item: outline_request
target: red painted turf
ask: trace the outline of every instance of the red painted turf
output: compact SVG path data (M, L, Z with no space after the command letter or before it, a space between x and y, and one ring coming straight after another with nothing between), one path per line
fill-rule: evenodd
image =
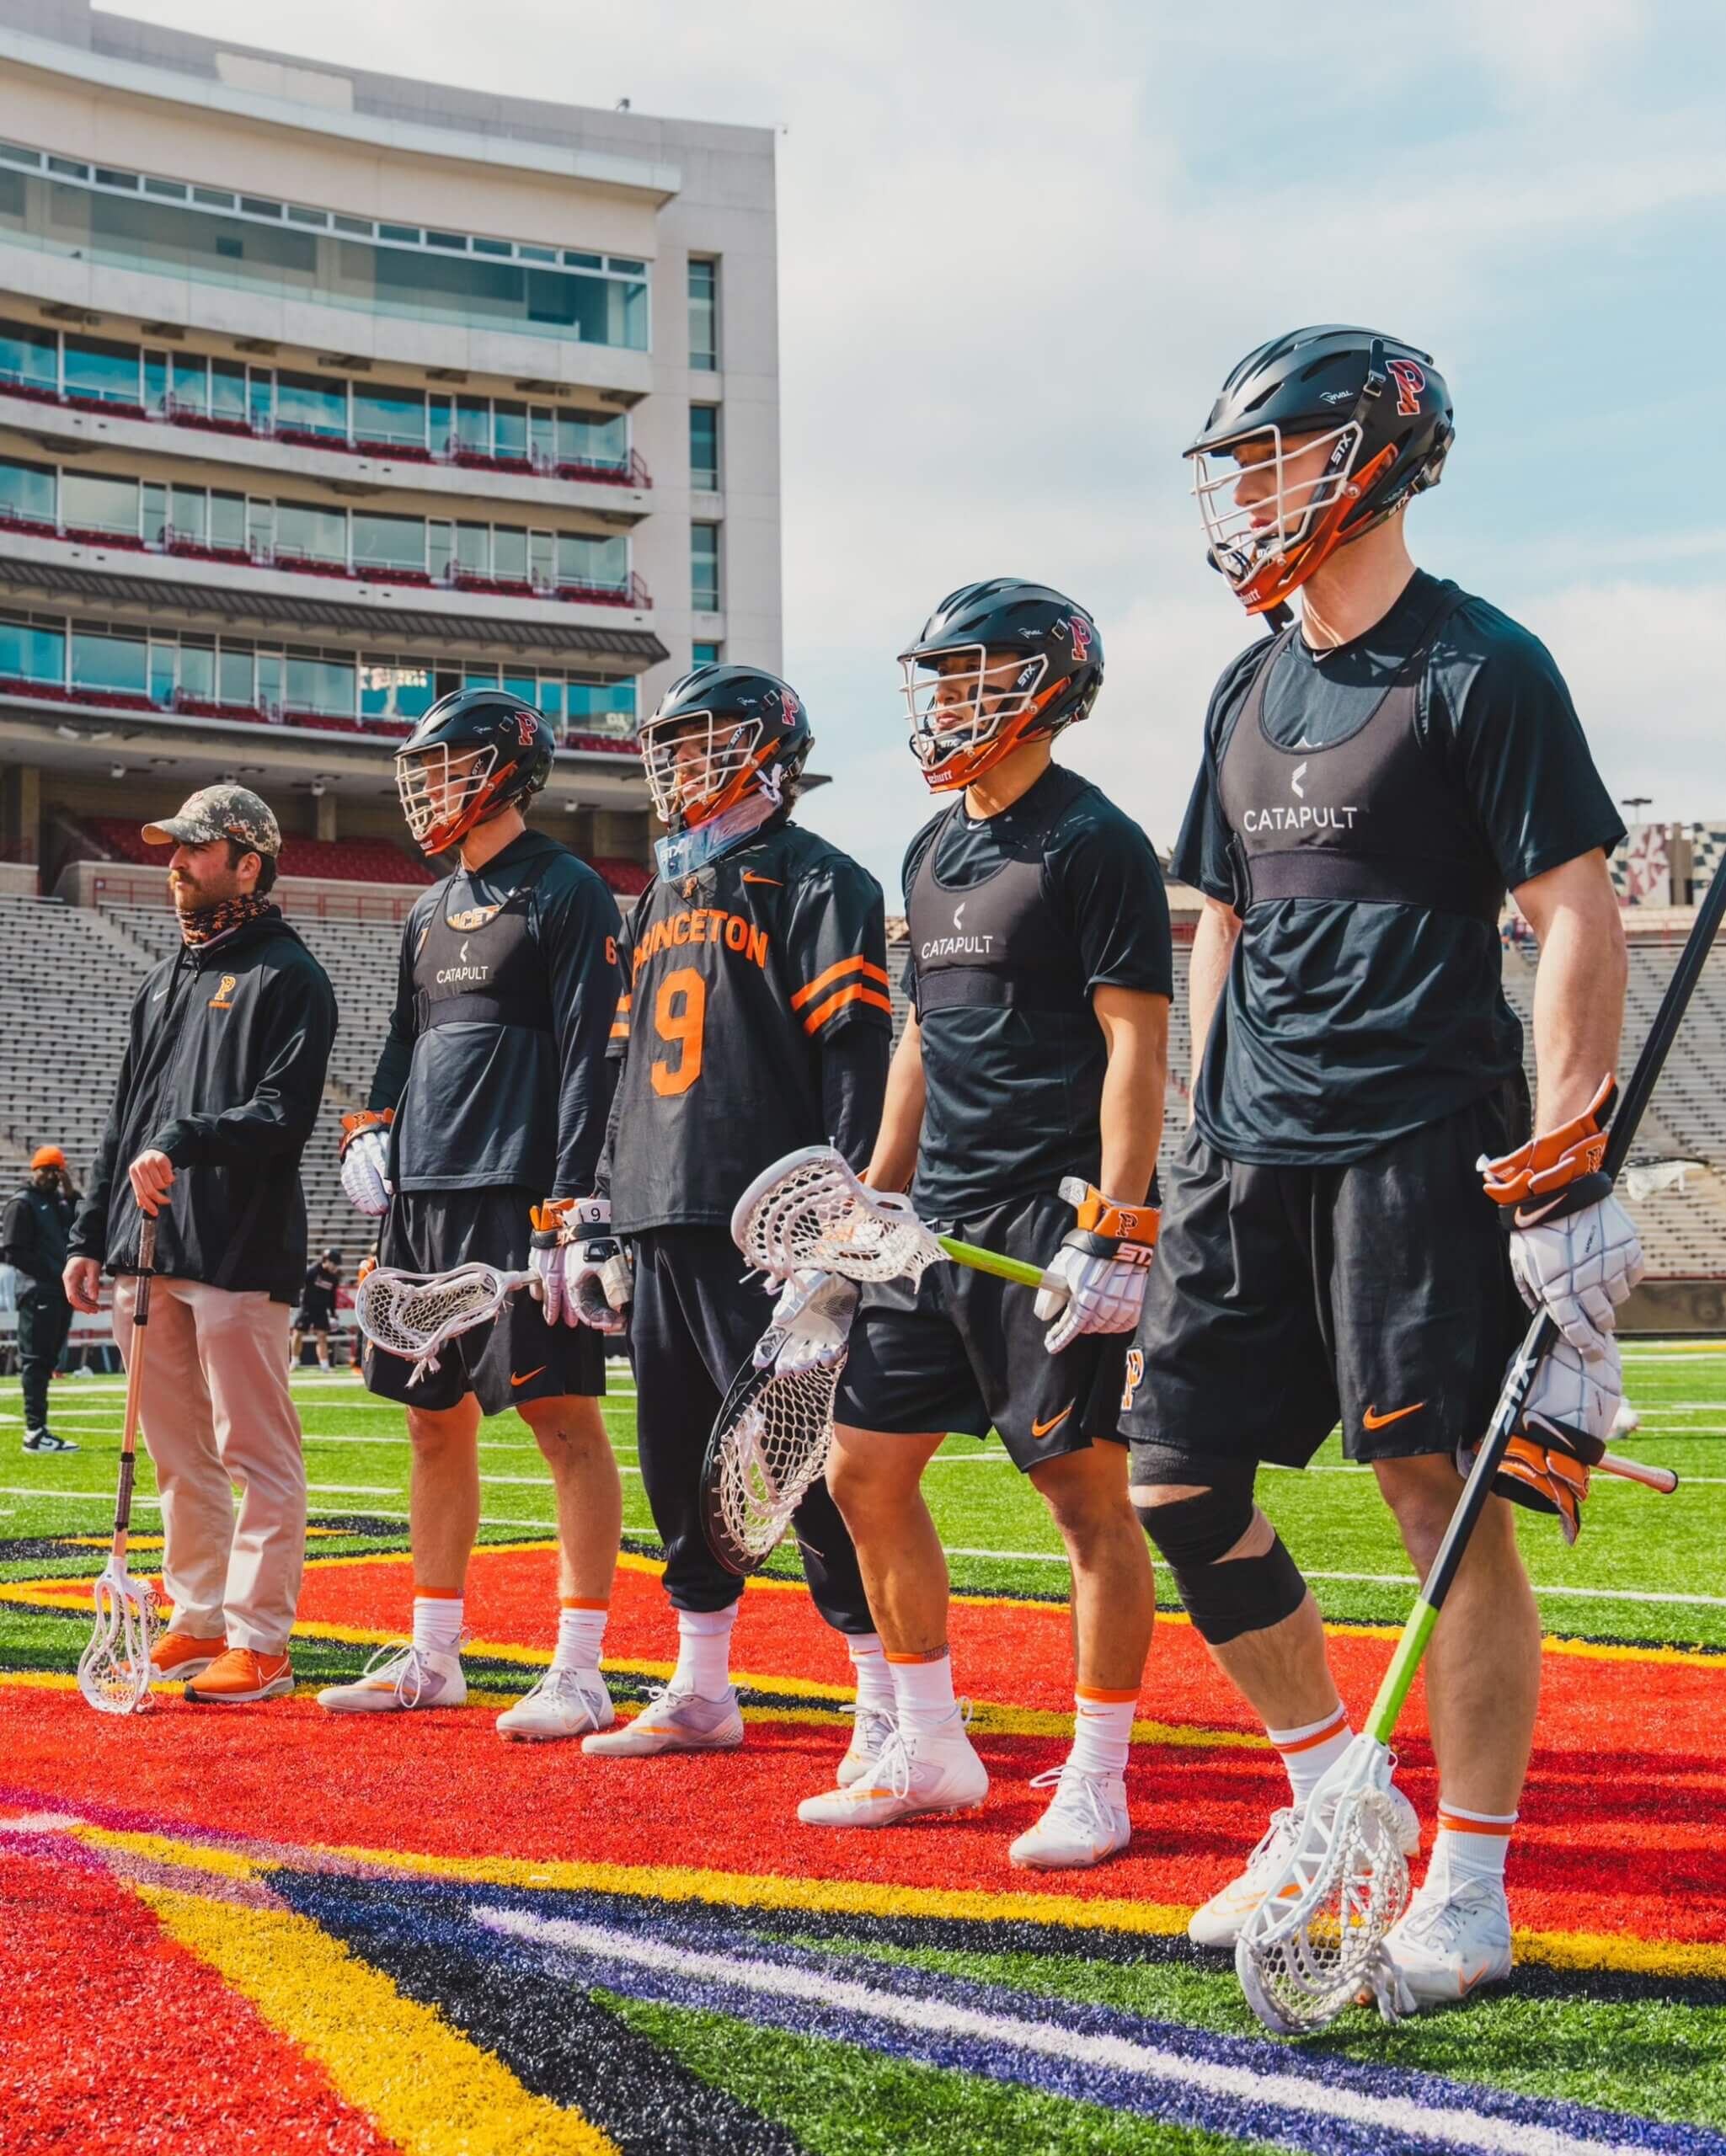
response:
M99 1865L0 1848L0 1908L5 1912L7 1978L0 1991L0 2056L4 2064L5 2116L0 2142L9 2156L76 2150L84 2156L233 2156L241 2150L327 2152L327 2156L393 2156L396 2147L336 2093L321 2070L190 1953L162 1934L147 1906Z
M427 1851L691 1866L806 1877L1196 1903L1226 1877L1286 1790L1274 1755L1258 1749L1139 1746L1130 1778L1136 1836L1129 1855L1094 1872L1045 1878L1013 1870L1006 1847L1041 1803L1024 1785L1065 1750L1059 1740L984 1736L979 1742L996 1780L986 1808L975 1817L850 1836L800 1827L795 1799L826 1784L848 1727L755 1721L741 1754L634 1762L586 1760L574 1747L510 1747L496 1741L489 1706L387 1718L330 1719L307 1697L255 1710L201 1710L170 1701L146 1721L93 1719L74 1694L0 1690L0 1780L36 1790L43 1804L125 1801L171 1822L270 1838ZM1654 1939L1726 1941L1726 1769L1715 1738L1726 1696L1726 1666L1547 1656L1539 1744L1510 1874L1518 1922L1542 1929L1619 1932ZM1071 1705L1066 1610L968 1604L954 1609L954 1660L960 1688L989 1701L1061 1710ZM800 1592L766 1589L747 1594L733 1653L740 1671L847 1682L845 1653ZM555 1578L549 1553L500 1552L476 1561L467 1614L481 1640L548 1645ZM1160 1630L1141 1710L1158 1721L1236 1731L1249 1724L1186 1625ZM403 1567L385 1561L311 1571L301 1612L306 1620L375 1626L406 1616ZM607 1652L622 1660L670 1659L672 1625L656 1578L632 1572L621 1577ZM1390 1652L1388 1642L1345 1632L1333 1636L1333 1661L1346 1700L1363 1712ZM1406 1723L1403 1781L1429 1822L1436 1792L1418 1690Z

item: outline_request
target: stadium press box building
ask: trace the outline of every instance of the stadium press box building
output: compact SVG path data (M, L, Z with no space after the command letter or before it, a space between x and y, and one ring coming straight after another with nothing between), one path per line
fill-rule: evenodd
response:
M536 819L595 862L623 893L644 881L651 830L632 733L665 684L695 660L736 651L777 668L781 648L774 142L771 131L690 124L370 75L156 27L69 0L0 1L0 883L88 899L93 875L112 894L140 823L215 777L234 776L272 801L289 835L284 889L411 879L389 761L393 747L439 694L462 683L503 681L548 715L562 747Z

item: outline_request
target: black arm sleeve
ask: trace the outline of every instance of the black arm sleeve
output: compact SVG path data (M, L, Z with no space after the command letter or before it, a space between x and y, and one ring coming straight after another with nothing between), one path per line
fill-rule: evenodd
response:
M301 964L275 974L262 1012L259 1044L262 1068L249 1098L219 1113L193 1114L168 1122L151 1141L177 1166L204 1165L243 1166L259 1159L302 1148L317 1122L336 1026L336 1005L328 979L316 965Z
M130 1038L117 1078L110 1114L69 1237L69 1255L103 1259L106 1253L110 1196L117 1163L125 1105L131 1088L134 1046Z
M21 1195L13 1198L8 1204L0 1237L4 1259L23 1275L34 1280L40 1278L35 1214L26 1198Z
M406 1086L415 1035L415 1004L412 969L425 925L416 904L405 924L399 953L396 998L367 1099L367 1107L376 1113L397 1109Z
M536 931L549 975L559 1064L558 1163L552 1198L581 1198L593 1193L617 1078L617 1066L607 1054L621 988L618 940L623 925L612 893L597 876L584 872L540 889Z
M820 1066L823 1117L829 1139L856 1173L861 1173L868 1163L879 1129L891 1052L891 1035L875 1026L847 1027L822 1044Z

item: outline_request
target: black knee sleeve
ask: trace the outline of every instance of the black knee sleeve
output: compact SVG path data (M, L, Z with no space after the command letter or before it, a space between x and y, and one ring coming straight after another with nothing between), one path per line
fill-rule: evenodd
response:
M1269 1629L1296 1612L1306 1593L1305 1582L1278 1535L1262 1556L1222 1561L1250 1528L1253 1516L1253 1463L1206 1463L1213 1483L1197 1495L1160 1505L1135 1507L1141 1524L1174 1577L1187 1614L1206 1642L1219 1646L1249 1632ZM1179 1480L1193 1472L1187 1462Z

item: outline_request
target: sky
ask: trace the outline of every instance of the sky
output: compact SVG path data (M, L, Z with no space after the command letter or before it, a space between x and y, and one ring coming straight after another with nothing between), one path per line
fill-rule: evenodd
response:
M1440 488L1412 506L1408 536L1418 559L1525 622L1556 654L1613 796L1649 795L1659 819L1726 819L1726 64L1717 0L1423 0L1420 6L1237 0L1225 11L1178 0L875 0L847 9L778 0L697 7L689 0L492 0L482 9L409 0L298 0L248 11L246 40L310 57L580 104L778 128L786 674L810 705L828 786L808 798L802 819L858 854L895 896L903 846L932 807L907 747L895 657L945 592L975 578L1011 574L1054 584L1094 614L1106 647L1104 691L1058 753L1110 791L1165 850L1180 826L1211 682L1255 631L1205 558L1183 450L1233 362L1265 337L1307 322L1363 321L1432 352L1454 392L1458 434ZM233 35L232 0L128 0L123 11L214 35Z

